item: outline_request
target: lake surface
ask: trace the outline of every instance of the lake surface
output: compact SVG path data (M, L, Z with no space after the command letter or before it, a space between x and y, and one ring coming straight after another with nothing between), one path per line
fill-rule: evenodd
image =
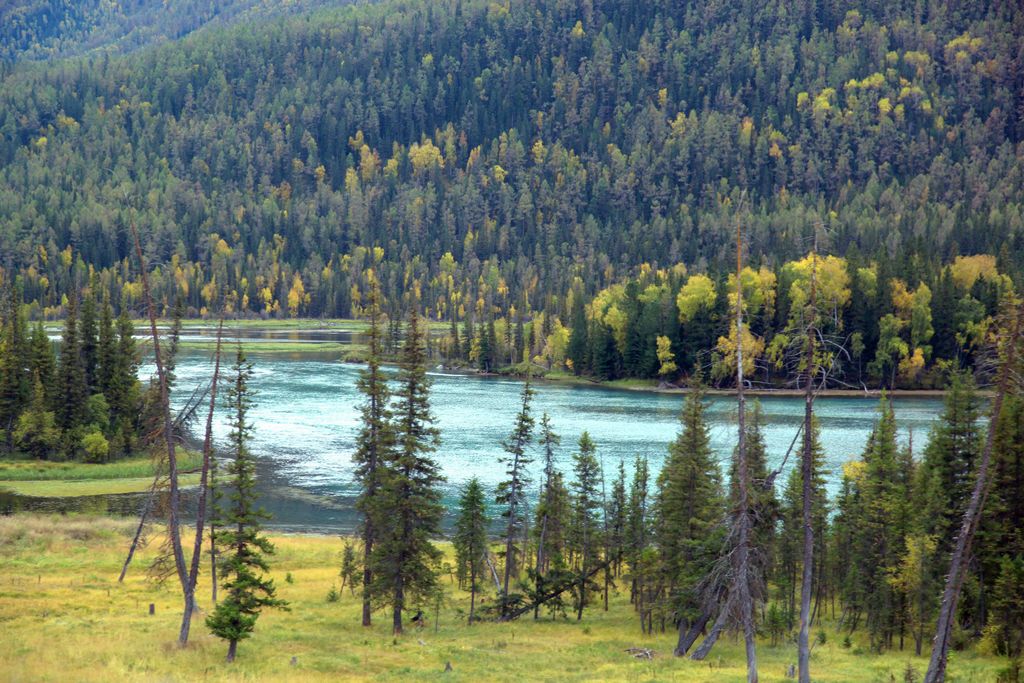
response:
M243 329L240 333L256 366L252 387L258 392L251 415L255 430L252 449L257 459L258 486L262 505L274 516L270 526L286 529L329 532L350 532L358 522L352 505L356 495L351 458L358 422L356 379L361 367L302 351L302 343L317 340L348 340L348 331ZM547 411L562 441L558 456L559 467L568 474L576 442L583 430L590 431L610 481L622 459L630 473L637 454L649 458L653 481L676 434L683 396L538 382L533 407L535 418ZM446 478L444 500L451 509L463 484L475 475L491 490L503 477L501 441L508 435L519 406L522 383L515 380L431 371L433 409L443 438L436 457ZM827 455L830 493L837 489L843 463L860 455L877 414L877 398L821 398L816 401L822 444ZM773 397L760 399L765 419L764 433L772 467L782 461L803 419L802 398ZM918 454L942 408L941 398L921 397L894 400L902 444L912 436ZM735 400L727 397L709 397L708 412L713 447L725 472L736 434ZM178 385L174 402L183 402L194 386L209 379L212 369L209 351L182 351L177 367ZM102 510L121 515L141 506L143 495L95 497L100 500L21 501L31 507ZM258 353L260 340L280 341L282 337L296 342L296 354ZM220 444L228 437L226 414L222 409L214 432ZM798 457L794 454L776 485L781 487ZM186 329L188 337L207 337L208 329ZM536 490L541 468L538 455L533 467ZM153 372L152 365L141 368L143 377Z
M252 384L258 393L251 417L256 429L252 449L258 459L259 487L264 507L274 515L273 525L295 529L347 531L357 523L352 504L356 495L351 458L358 422L359 395L355 388L359 365L314 359L298 359L252 353L256 371ZM610 480L622 459L629 472L637 454L649 458L653 477L664 461L668 443L676 437L683 396L539 382L533 406L535 417L547 412L562 440L557 463L568 473L577 438L585 430L590 432ZM522 383L516 380L435 372L431 372L432 402L443 442L435 455L447 480L443 488L446 501L451 507L462 484L475 475L491 490L503 478L501 440L507 436L519 405ZM876 417L877 398L820 398L815 404L829 471L830 491L837 489L843 463L860 455ZM765 416L765 437L772 466L782 461L803 418L802 398L773 397L759 399ZM916 451L923 447L931 425L941 412L941 398L897 398L895 405L903 444L913 435ZM727 397L711 397L708 402L712 444L725 472L735 440L735 401ZM211 368L208 353L183 354L177 369L181 391L208 378ZM229 430L223 418L217 425L216 436L222 441ZM537 483L541 467L539 456L533 467ZM788 466L779 483L788 475Z

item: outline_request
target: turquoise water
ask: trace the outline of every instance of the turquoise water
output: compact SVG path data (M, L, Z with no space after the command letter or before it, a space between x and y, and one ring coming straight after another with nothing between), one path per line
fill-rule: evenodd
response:
M251 417L256 429L252 449L258 459L258 473L263 504L274 516L273 524L284 528L329 531L351 530L357 521L351 508L355 493L351 459L358 422L356 380L360 367L337 361L255 354L254 387L258 393ZM646 455L655 474L664 460L667 444L675 438L683 396L539 383L534 404L535 416L547 411L562 440L558 461L562 470L569 471L576 440L585 429L594 440L610 478L623 458L629 470L636 455ZM509 432L520 401L521 383L514 380L450 374L439 371L429 373L433 382L432 402L443 442L435 455L447 479L444 498L451 505L459 487L475 475L489 488L502 479L500 442ZM877 398L820 398L815 404L833 492L837 486L842 464L860 454L876 416ZM802 398L761 398L769 459L774 467L782 460L803 418ZM930 426L942 410L940 398L900 398L894 402L904 444L912 433L917 453L923 446ZM708 413L714 449L725 471L735 436L735 400L723 397L710 397ZM208 354L188 353L178 360L179 399L212 371ZM228 432L223 413L215 431L221 441ZM782 484L796 458L792 457L778 484ZM534 472L539 475L540 461L533 463Z

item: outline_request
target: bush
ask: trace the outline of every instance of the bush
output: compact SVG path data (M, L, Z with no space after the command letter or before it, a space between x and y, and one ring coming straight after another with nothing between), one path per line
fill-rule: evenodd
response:
M88 432L82 439L81 445L86 454L86 462L99 463L104 462L108 459L109 451L109 443L100 430L94 428L93 431Z

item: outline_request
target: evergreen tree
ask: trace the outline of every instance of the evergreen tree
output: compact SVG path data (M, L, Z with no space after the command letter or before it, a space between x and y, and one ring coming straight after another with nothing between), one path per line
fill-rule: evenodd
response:
M627 563L630 570L631 590L631 600L638 609L642 609L638 599L641 595L646 576L641 572L642 565L641 558L649 544L648 496L649 474L647 459L638 455L635 461L626 514L625 546Z
M480 588L479 582L485 571L485 555L488 550L487 530L489 525L486 508L483 489L478 479L474 477L464 487L460 500L453 543L456 553L457 572L463 585L468 586L471 595L471 599L468 623L472 624L474 620L477 593Z
M5 300L0 305L0 427L4 435L4 450L10 450L13 446L13 434L18 417L32 396L32 377L29 373L30 369L29 347L23 308L21 302L20 290L14 282L8 281Z
M796 598L800 583L803 538L802 503L803 478L801 468L795 466L790 473L781 499L781 527L777 543L778 557L775 581L783 601L788 625L791 630L798 615ZM815 418L811 432L812 468L812 525L815 541L813 575L820 578L827 563L826 549L828 521L828 508L825 475L824 453L820 446L819 425Z
M586 603L587 594L594 589L589 577L599 558L601 534L600 519L601 504L599 487L601 475L600 466L596 457L596 446L585 430L578 440L578 450L573 456L574 479L571 485L572 497L572 524L569 537L571 546L575 556L576 584L576 600L577 620L581 620Z
M905 553L905 539L908 529L911 476L908 459L897 447L895 417L889 402L883 398L880 416L868 440L862 459L862 471L853 483L858 489L859 509L855 511L853 545L846 550L846 562L859 564L857 573L862 585L861 593L866 614L866 624L876 652L892 645L893 639L901 625L902 612L901 598L889 579L898 572L901 559Z
M607 542L607 556L613 559L616 577L620 572L625 552L627 513L626 477L624 460L620 459L616 477L612 484L611 493L605 513L607 522L608 535Z
M97 387L97 379L98 355L96 302L92 288L88 288L82 300L79 328L79 344L86 389L88 394L100 391Z
M269 569L265 556L274 553L273 545L261 532L262 522L270 516L257 505L255 489L255 462L248 448L253 426L247 419L252 405L252 391L249 386L253 371L239 344L234 369L234 379L228 391L228 406L232 413L229 440L233 458L224 469L224 476L218 482L228 500L226 507L216 506L217 521L216 544L223 549L219 564L222 586L226 594L206 620L213 635L228 641L227 662L234 661L239 641L251 636L260 613L266 607L287 607L287 603L277 598L273 581L264 575Z
M100 310L96 356L96 383L95 390L105 395L109 394L116 369L117 341L118 341L114 323L113 310L109 298L109 294L105 292L103 301Z
M560 444L560 436L554 432L548 413L544 413L541 419L538 443L543 453L543 481L538 501L534 531L536 535L537 557L534 569L539 576L546 572L550 561L557 556L561 556L564 549L565 507L563 498L564 484L555 466L555 451Z
M952 377L947 390L943 415L933 428L919 472L917 509L922 523L921 531L936 538L938 543L937 552L939 558L947 558L952 548L963 511L971 492L973 467L982 449L983 434L979 426L980 401L973 378L964 373L956 373ZM941 572L944 559L937 563L936 570Z
M395 442L389 407L390 394L386 376L381 365L383 347L382 315L379 298L379 287L375 279L371 284L368 312L369 316L367 365L360 373L355 386L365 399L360 407L361 426L357 436L353 460L356 466L355 476L361 490L355 505L362 515L363 565L362 590L362 625L371 625L371 609L373 574L372 557L378 528L387 525L380 520L390 513L379 506L378 492L386 475L385 471L392 459Z
M403 613L412 601L433 595L436 584L435 568L443 554L429 539L439 535L443 510L438 486L444 479L431 455L439 444L439 432L433 425L435 420L430 410L429 383L426 372L425 331L414 302L411 306L396 384L395 402L393 408L396 445L378 496L380 508L388 511L386 527L379 530L372 557L373 569L372 592L378 602L391 606L393 613L393 633L400 634L403 630Z
M122 304L121 311L117 320L117 342L108 388L104 391L111 413L111 423L115 432L111 442L111 451L114 455L127 454L133 450L140 421L141 385L137 376L139 360L134 337L134 328L126 305Z
M669 454L657 480L654 535L659 553L660 581L664 592L666 613L674 614L682 630L699 616L702 601L699 592L699 584L710 569L723 540L720 524L724 510L720 470L711 450L709 429L706 423L703 393L697 387L688 394L680 417L681 429L675 441L669 445Z
M76 434L77 428L83 425L85 417L87 390L78 334L77 307L77 297L71 297L69 304L60 351L57 375L57 389L55 401L55 412L58 425L63 433L65 455L70 456L77 452L80 435Z
M526 490L530 483L528 468L533 459L527 450L532 438L534 420L530 413L530 404L534 394L528 378L523 386L520 410L517 414L512 432L502 445L506 455L499 459L505 465L506 479L499 484L495 502L505 508L502 515L506 520L505 545L505 565L502 589L502 613L506 613L511 607L512 597L509 593L511 579L518 574L516 555L521 551L525 553L525 549L516 549L516 539L526 520L525 514Z
M573 298L571 321L571 331L566 351L566 358L571 361L573 372L578 376L589 370L589 365L588 361L590 349L590 343L588 337L586 313L581 290L575 290Z
M48 409L52 410L56 391L56 370L57 362L54 348L40 320L33 328L30 344L30 369L33 375L41 383L44 397L44 402Z
M47 460L55 453L60 441L60 433L56 426L56 420L53 412L47 409L43 385L37 376L34 385L33 398L31 403L18 419L14 435L15 441L22 451L38 459Z

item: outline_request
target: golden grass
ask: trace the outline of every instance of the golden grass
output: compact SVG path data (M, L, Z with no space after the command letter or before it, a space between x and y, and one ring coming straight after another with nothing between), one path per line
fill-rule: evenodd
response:
M390 634L388 614L378 613L370 630L359 626L359 603L347 590L339 602L326 602L327 591L337 585L342 541L330 536L274 535L278 551L271 564L280 596L291 603L291 612L269 611L261 617L252 639L240 643L237 663L223 664L226 646L207 632L201 615L193 624L191 644L183 651L175 646L181 607L174 582L159 588L145 580L145 565L153 558L158 538L140 553L123 586L115 582L131 535L132 521L90 517L23 515L0 519L0 678L16 681L182 681L205 680L256 681L423 680L480 681L674 681L689 683L745 680L741 643L726 637L703 664L671 657L674 633L643 637L625 595L615 595L609 612L589 609L582 622L562 621L463 624L469 597L445 582L449 592L435 633L432 607L424 606L431 623L395 639ZM816 682L900 682L908 663L922 673L927 662L904 651L880 656L858 655L838 645L841 638L827 627L828 642L814 649L812 664ZM968 653L954 653L949 681L989 683L1005 662ZM759 647L761 681L784 681L785 668L796 659L792 645ZM651 647L658 653L653 661L636 661L624 651L632 646ZM202 607L209 607L209 586L203 573L199 593ZM156 616L148 616L148 604L155 604ZM443 673L449 661L453 671Z

